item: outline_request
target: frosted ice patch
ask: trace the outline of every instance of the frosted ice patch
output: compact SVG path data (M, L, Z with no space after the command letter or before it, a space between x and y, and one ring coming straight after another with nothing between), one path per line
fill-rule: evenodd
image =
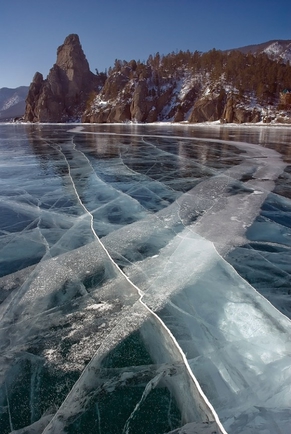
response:
M257 195L265 194L263 192L258 190L254 190L252 194Z
M111 305L108 303L100 303L96 304L92 304L86 307L85 310L92 310L105 311L111 309L112 305Z

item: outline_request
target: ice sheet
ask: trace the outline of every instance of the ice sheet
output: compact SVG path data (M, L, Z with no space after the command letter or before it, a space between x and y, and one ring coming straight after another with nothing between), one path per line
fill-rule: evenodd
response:
M26 135L20 126L9 130L8 126L0 130L3 155L2 195L1 244L2 277L0 281L1 306L0 423L4 433L19 431L52 433L109 432L137 433L195 432L264 433L271 426L274 433L288 433L290 418L290 322L237 273L222 257L227 258L245 278L252 256L245 255L246 246L255 254L254 243L265 243L276 248L276 259L260 254L269 263L270 283L280 268L280 281L277 286L284 286L287 297L289 276L288 259L290 252L288 225L289 200L271 192L287 163L278 152L253 144L266 139L272 148L273 136L234 133L229 137L206 138L203 131L194 139L191 130L176 131L135 126L88 127L67 133L67 126L28 126ZM262 282L261 271L252 267L252 283ZM283 143L289 140L284 129L280 137ZM6 144L10 141L17 144L8 152ZM287 309L287 298L279 305Z

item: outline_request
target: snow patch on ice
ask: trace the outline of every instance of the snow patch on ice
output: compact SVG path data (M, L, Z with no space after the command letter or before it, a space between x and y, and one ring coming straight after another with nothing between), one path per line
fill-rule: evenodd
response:
M108 303L104 302L105 303L92 304L86 307L85 310L93 310L106 311L110 309L111 309L112 305Z

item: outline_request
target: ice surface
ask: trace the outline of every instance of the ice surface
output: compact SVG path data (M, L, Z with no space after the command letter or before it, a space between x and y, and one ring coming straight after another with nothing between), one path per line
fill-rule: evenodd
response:
M136 433L222 432L235 433L290 433L290 320L280 312L290 315L290 199L288 195L288 174L290 131L283 129L201 129L129 125L77 127L68 132L68 125L2 125L0 131L1 173L0 318L0 425L2 433Z
M225 425L230 432L237 432L230 421L230 415L236 419L240 418L242 413L251 408L283 408L288 414L290 395L290 321L280 316L274 308L239 277L234 270L223 261L209 242L192 235L191 230L187 229L180 234L160 253L159 258L144 260L142 273L147 275L147 291L143 299L147 305L156 311L174 335L185 353L195 374ZM130 278L135 282L138 278L138 273ZM276 422L280 428L286 421ZM164 255L169 258L165 267ZM272 420L271 412L267 415ZM281 385L278 391L278 380Z

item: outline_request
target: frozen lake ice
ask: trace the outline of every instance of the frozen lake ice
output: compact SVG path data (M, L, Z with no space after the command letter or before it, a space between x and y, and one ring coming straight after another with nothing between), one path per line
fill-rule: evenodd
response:
M161 125L39 125L1 124L0 129L0 243L0 433L161 434L170 433L289 434L291 422L290 394L291 384L291 255L291 129L280 127L223 127Z

